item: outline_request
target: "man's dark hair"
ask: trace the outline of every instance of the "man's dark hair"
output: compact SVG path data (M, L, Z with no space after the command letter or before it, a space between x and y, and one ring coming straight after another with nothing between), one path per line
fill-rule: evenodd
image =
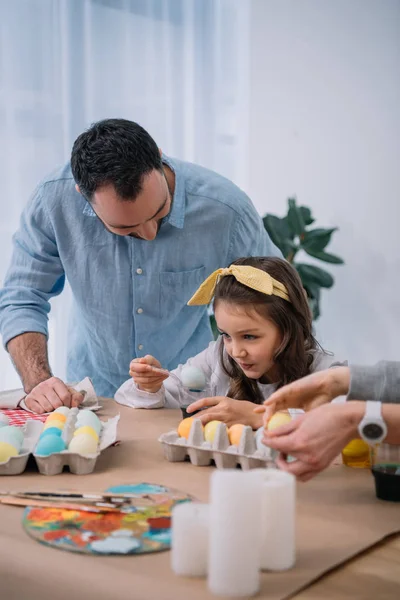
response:
M95 123L77 138L72 148L71 161L72 174L83 196L90 202L95 192L99 187L112 184L121 200L135 201L142 188L143 176L151 172L155 169L162 171L162 163L158 147L152 137L137 123L123 119L107 119Z

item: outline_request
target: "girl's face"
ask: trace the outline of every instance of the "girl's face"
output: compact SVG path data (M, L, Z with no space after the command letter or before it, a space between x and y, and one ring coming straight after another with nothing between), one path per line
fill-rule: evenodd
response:
M254 309L219 300L215 308L215 317L218 328L223 338L225 349L228 354L238 365L247 377L254 379L260 379L267 374L272 381L277 379L278 375L275 371L273 357L282 340L281 334L276 324L262 316Z

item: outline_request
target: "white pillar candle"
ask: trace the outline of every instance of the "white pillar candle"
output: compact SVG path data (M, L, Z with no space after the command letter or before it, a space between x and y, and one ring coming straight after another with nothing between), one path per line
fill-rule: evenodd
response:
M259 474L253 471L244 472L237 470L225 469L213 473L211 480L210 507L210 527L208 573L208 587L213 594L225 596L247 597L257 593L260 586L260 496L261 486Z
M208 542L209 528L209 505L192 502L185 502L175 506L172 511L171 563L173 571L178 575L204 577L207 572Z
M296 481L294 475L275 469L258 470L262 481L261 506L262 538L261 545L261 569L277 571L285 570L294 566L295 560L295 513L296 491Z

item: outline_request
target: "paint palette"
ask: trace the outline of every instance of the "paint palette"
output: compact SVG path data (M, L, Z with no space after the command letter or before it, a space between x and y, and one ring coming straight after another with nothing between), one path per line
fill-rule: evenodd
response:
M141 483L137 484L116 486L106 490L118 494L129 494L132 505L118 512L99 514L59 508L26 508L23 518L23 527L29 535L39 542L63 550L93 555L126 554L141 554L169 550L171 541L171 511L176 504L193 500L190 496L182 492L156 484Z

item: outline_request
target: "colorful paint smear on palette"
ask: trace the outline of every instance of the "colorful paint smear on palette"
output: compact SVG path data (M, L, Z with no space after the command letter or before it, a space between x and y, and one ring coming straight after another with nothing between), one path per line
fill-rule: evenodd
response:
M166 487L153 484L142 483L130 485L115 486L106 490L118 494L126 493L134 494L131 506L122 512L100 514L54 508L45 509L26 508L23 518L23 526L29 535L41 543L60 549L75 552L98 555L111 554L139 554L162 551L170 548L171 536L171 511L175 504L193 500L189 495Z

